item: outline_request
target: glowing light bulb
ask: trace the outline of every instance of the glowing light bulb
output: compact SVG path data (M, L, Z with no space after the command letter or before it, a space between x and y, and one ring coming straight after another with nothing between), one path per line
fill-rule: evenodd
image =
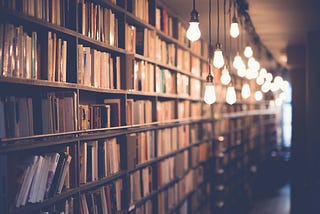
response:
M215 87L213 83L207 83L205 87L204 99L205 103L209 104L209 105L214 103L216 100Z
M286 80L284 80L281 85L280 87L282 91L288 91L290 86L289 87L289 82Z
M236 17L234 17L233 16L231 25L230 30L230 34L233 38L237 38L238 37L240 33L238 23Z
M254 57L250 57L248 61L248 67L250 68L254 68L255 60L255 58Z
M256 100L257 101L261 101L263 97L263 95L261 91L256 91L254 95L254 96Z
M262 85L264 82L264 77L263 77L260 75L259 75L256 80L256 82L258 85Z
M231 77L228 70L226 65L225 65L222 71L221 80L220 78L221 83L225 85L229 84L230 80L231 82Z
M253 53L253 51L251 47L252 46L246 46L244 52L244 56L248 58L252 57Z
M199 28L199 22L192 22L188 23L190 24L188 29L186 33L187 38L191 41L193 42L198 40L201 36L201 32Z
M267 73L266 80L269 82L271 82L273 78L273 75L271 73Z
M262 86L261 88L262 92L266 93L267 92L271 89L271 82L270 81L266 81Z
M218 43L214 52L213 63L215 67L219 69L223 67L224 63L224 59L223 54L221 49L221 45Z
M235 103L236 101L236 92L234 86L230 86L227 88L226 97L226 102L231 105Z
M239 53L237 51L237 55L234 57L233 66L235 69L239 69L242 65L243 64L244 65L243 61Z
M207 77L206 76L206 81L204 97L204 102L210 105L211 104L213 104L216 100L215 87L213 81L214 78L213 77L210 71L209 72L209 73ZM210 65L209 66L210 68Z
M249 98L251 94L250 87L247 83L245 83L242 88L241 93L242 97L245 99Z
M246 75L246 71L245 67L239 67L241 68L237 69L237 73L239 77L245 77Z
M265 68L261 68L259 72L259 76L263 77L261 78L266 78L267 74L267 70Z

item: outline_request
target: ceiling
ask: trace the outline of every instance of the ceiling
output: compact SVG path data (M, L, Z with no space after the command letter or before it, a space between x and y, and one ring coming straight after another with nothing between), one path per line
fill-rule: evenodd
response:
M253 24L255 32L259 39L259 43L270 53L276 61L276 64L289 68L291 67L287 64L287 58L286 51L288 47L297 46L304 46L308 31L320 30L320 0L236 0L239 2L248 3L247 13L250 17L251 23ZM187 23L187 24L190 18L190 13L192 9L192 0L164 0L162 1ZM203 38L208 38L208 0L198 0L196 3L196 8L200 15L200 27ZM212 22L216 22L217 5L217 1L213 0L212 3L213 12L212 17L213 17ZM216 25L213 23L212 41L216 41ZM223 0L220 0L220 15L223 15ZM242 40L249 40L245 35Z

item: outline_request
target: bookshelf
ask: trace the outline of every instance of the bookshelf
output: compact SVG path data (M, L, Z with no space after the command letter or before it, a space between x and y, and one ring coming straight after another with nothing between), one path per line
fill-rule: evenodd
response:
M204 82L208 66L207 61L208 45L206 41L198 41L191 44L185 37L185 28L182 21L159 0L77 0L59 1L56 5L46 0L0 1L0 106L0 121L0 158L1 172L0 203L1 213L29 213L40 212L93 213L210 213L212 202L226 201L242 183L236 183L235 175L241 174L243 183L250 172L248 167L260 160L256 151L265 156L270 152L269 144L272 140L274 112L260 111L260 105L245 103L237 104L231 107L221 101L213 107L205 105L202 99ZM219 144L224 144L223 154L217 153ZM236 128L241 123L248 124L242 128ZM256 145L254 141L259 138L260 144ZM226 188L216 188L223 183Z

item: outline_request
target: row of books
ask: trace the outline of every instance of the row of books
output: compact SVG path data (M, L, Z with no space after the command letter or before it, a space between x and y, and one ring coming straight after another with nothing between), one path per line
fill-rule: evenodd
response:
M167 10L163 8L157 7L155 16L157 17L155 19L156 23L155 25L156 29L157 29L168 35L172 37L177 37L175 36L177 33L175 23L176 23L173 17L169 15Z
M193 84L192 87L190 87L190 81L191 81L188 76L181 73L177 73L177 94L181 95L182 96L189 96L190 93L189 86L191 89L192 90L196 90L196 88L194 89L192 89L193 88ZM198 86L194 86L196 87Z
M38 38L37 32L29 32L24 29L23 26L15 26L6 22L5 24L0 24L0 55L4 57L0 57L0 76L28 79L39 79L62 82L66 82L67 60L67 41L58 37L56 33L48 32L47 38Z
M169 128L161 129L157 130L157 156L160 157L164 155L168 154L177 150L178 148L178 127L172 127L174 128Z
M179 188L178 183L175 183L175 184L166 189L158 194L157 198L158 206L158 213L161 214L165 214L171 212L169 211L175 207L179 202L179 194L178 196Z
M179 21L177 25L178 29L177 31L178 33L177 38L179 42L187 46L189 45L189 40L186 36L187 28L180 22ZM195 42L190 42L190 46L191 45L202 41L199 40ZM192 48L192 50L196 52L196 50L193 50Z
M86 0L78 0L78 13L79 11L78 20L78 27L79 27L78 31L84 35L96 40L112 46L118 46L118 19L113 11L110 9Z
M120 166L120 146L117 141L117 138L112 138L110 139L100 140L85 142L81 143L80 150L80 183L82 184L100 179L111 175L120 171L121 167Z
M127 4L127 10L132 13L132 14L140 19L144 20L147 23L149 23L149 1L147 0L129 0Z
M116 213L120 212L123 208L122 199L123 183L121 179L116 179L118 180L113 181L105 186L100 187L96 190L89 192L80 195L80 214L105 214Z
M199 58L193 55L191 55L191 62L190 60L191 66L190 64L191 68L191 73L196 76L201 77L201 63Z
M134 125L151 123L153 121L152 116L152 102L149 100L136 100L129 98L131 99L127 99L126 106L126 124L129 125Z
M152 173L152 168L153 167L149 166L139 170L138 170L130 174L130 202L129 202L131 209L135 206L135 203L141 200L141 198L148 196L152 191L152 182L153 178Z
M120 89L121 83L121 78L120 74L121 68L120 64L121 60L120 56L112 56L110 53L101 51L88 47L83 46L82 44L78 44L78 83L87 86L91 86L100 88L115 89Z
M41 99L41 107L42 129L42 133L45 134L65 132L68 132L77 130L77 116L76 112L77 104L77 94L74 92L49 92L46 97Z
M190 79L190 97L194 98L195 99L200 99L201 97L201 81L197 79L191 78Z
M186 72L190 72L190 56L191 56L189 51L185 50L181 48L177 48L176 65L177 68ZM196 73L198 73L195 70L193 71ZM199 71L198 72L199 74Z
M185 100L183 101L179 101L177 104L178 109L178 113L177 118L180 119L186 118L190 118L190 102L189 100Z
M158 101L157 104L157 120L158 122L162 122L169 121L175 119L175 102L171 100L168 100L164 101Z
M125 39L126 37L125 44L125 49L130 52L132 53L136 53L152 59L155 59L156 50L155 49L156 36L156 32L147 28L136 27L136 26L126 23L125 26L125 34L126 32Z
M103 104L91 104L87 105L81 104L79 106L79 116L80 120L79 125L79 130L96 129L105 128L116 127L120 126L120 100L118 99L105 99Z
M21 182L19 190L16 196L16 207L24 206L28 203L34 203L43 201L46 198L52 197L53 195L61 193L64 187L69 188L69 169L70 164L72 160L72 156L64 152L59 153L53 153L42 156L43 155L37 155L29 157L18 166L21 168L19 173L21 175L19 179Z
M71 11L72 7L70 0L65 1L65 0L52 1L50 0L26 0L22 1L16 0L10 1L2 1L4 2L2 6L6 7L12 10L15 10L44 21L63 26L67 27L71 27L72 23Z
M174 43L170 43L163 40L158 36L156 36L156 60L161 63L164 64L172 66L176 66L176 48Z
M135 213L138 214L152 214L153 212L153 207L152 209L153 203L153 201L149 199L147 200L142 204L135 208Z
M199 102L191 102L191 118L196 119L196 118L200 118L202 117L201 112L201 103Z
M126 137L126 148L127 154L126 158L127 164L127 168L128 170L132 170L137 166L135 165L141 164L153 159L156 156L155 151L155 136L154 131L149 131L145 132L128 134Z
M47 59L47 69L43 68L41 69L45 69L42 71L43 75L43 79L51 81L64 82L68 81L67 80L67 48L67 41L63 40L56 35L56 33L48 32ZM37 62L38 63L40 63L39 58Z
M142 60L140 61L135 60L134 65L134 70L133 89L138 91L149 92L154 92L154 64L150 63L147 62ZM128 71L131 72L133 71Z
M162 67L156 66L156 77L155 81L156 87L156 92L158 93L175 94L176 92L176 85L177 87L176 81L176 77L174 72L172 72L168 69L166 69Z
M0 100L0 138L5 138L25 136L29 136L34 134L33 118L33 105L32 98L16 97L11 96Z

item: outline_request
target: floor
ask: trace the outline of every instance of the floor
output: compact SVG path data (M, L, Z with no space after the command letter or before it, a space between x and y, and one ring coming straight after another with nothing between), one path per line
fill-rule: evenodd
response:
M249 213L250 214L289 214L290 212L290 184L286 184L276 193L274 195L262 198L256 200L252 208Z

